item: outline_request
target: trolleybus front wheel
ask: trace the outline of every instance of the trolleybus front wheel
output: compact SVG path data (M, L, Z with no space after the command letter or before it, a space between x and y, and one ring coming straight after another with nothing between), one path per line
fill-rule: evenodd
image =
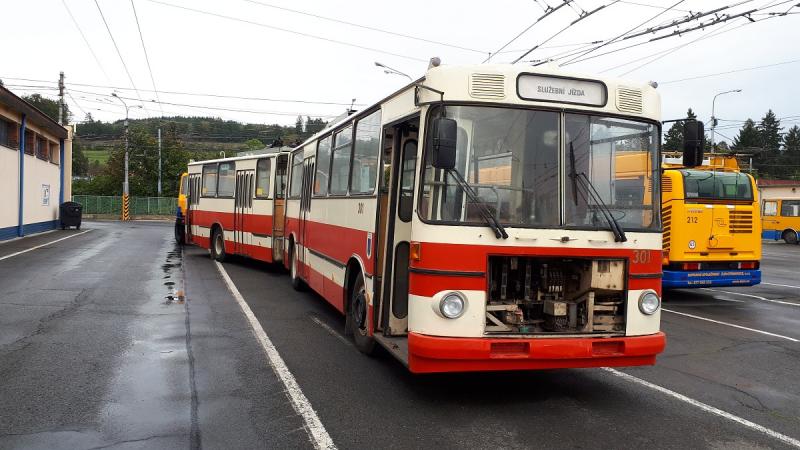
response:
M224 262L226 257L225 248L224 235L221 229L216 228L213 234L212 241L211 250L211 254L212 258L219 262Z
M298 263L296 253L296 246L293 242L290 247L290 268L289 266L290 274L290 279L293 289L299 291L303 290L303 283L298 274Z
M349 294L349 300L346 323L348 333L353 335L355 345L363 354L373 354L375 347L375 342L373 337L368 334L368 302L363 275L361 273L357 273L354 278Z
M788 244L796 244L798 243L798 239L797 234L795 231L791 230L785 230L782 234L782 239Z

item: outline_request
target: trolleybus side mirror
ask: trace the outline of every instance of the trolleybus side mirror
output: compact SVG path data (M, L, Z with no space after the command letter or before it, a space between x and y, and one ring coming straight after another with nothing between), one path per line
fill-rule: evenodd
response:
M433 121L432 131L433 141L432 139L433 155L432 161L434 168L448 170L455 168L457 133L457 121L451 118L439 117Z
M703 122L695 120L685 120L683 123L683 165L687 167L693 167L701 165L703 160L703 154L705 143L704 127Z

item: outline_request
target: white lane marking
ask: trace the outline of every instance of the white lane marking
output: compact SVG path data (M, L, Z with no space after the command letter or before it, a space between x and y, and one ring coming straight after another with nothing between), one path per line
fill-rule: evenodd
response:
M773 286L786 287L800 289L800 286L790 285L783 284L779 284L767 282L762 281L760 284L770 285Z
M314 315L310 316L311 320L328 332L330 334L342 342L349 346L350 345L350 341L320 319Z
M744 426L750 429L780 441L796 448L800 448L800 440L790 437L768 428L714 407L671 390L612 368L602 368L606 371L618 377L623 379L657 391L685 403L689 404L706 412L716 415Z
M257 339L263 348L275 373L280 379L285 387L295 411L303 417L306 430L313 445L318 449L336 449L334 442L324 427L311 404L300 388L296 380L289 370L284 361L227 273L222 264L215 262L218 270L232 295L239 305L249 322Z
M741 293L730 291L726 291L717 289L707 288L702 288L704 290L742 296L746 297L753 298L763 301L780 304L789 305L793 306L800 307L799 303L790 302L772 299L767 298L750 294Z
M93 231L90 229L74 234L52 241L20 251L4 256L0 256L0 261L41 248L64 240L84 234Z
M662 312L663 311L696 319L728 326L744 330L766 335L775 337L787 340L794 342L800 342L800 339L790 337L769 332L746 327L739 325L729 323L690 314L662 308Z

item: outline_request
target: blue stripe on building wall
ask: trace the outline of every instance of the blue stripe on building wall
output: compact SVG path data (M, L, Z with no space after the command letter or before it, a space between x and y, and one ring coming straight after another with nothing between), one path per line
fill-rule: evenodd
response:
M64 139L60 139L59 142L60 178L59 201L59 205L64 202L65 174L65 167L64 169L65 158L64 151L65 147L65 143Z
M29 224L24 224L23 234L33 234L51 230L58 228L60 223L57 219L52 221L47 221ZM19 226L12 226L10 227L0 228L0 241L14 238L19 236L18 230Z
M19 192L18 217L17 236L24 236L24 220L23 216L24 206L24 167L25 147L26 135L25 137L26 127L26 115L22 114L19 137Z

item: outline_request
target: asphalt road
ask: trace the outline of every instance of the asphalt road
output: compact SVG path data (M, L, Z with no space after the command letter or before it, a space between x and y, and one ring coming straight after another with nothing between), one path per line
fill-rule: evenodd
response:
M763 266L765 284L750 288L675 291L665 294L663 325L669 344L656 366L612 371L598 369L489 374L414 376L387 354L366 358L343 335L344 319L314 293L292 291L287 275L266 265L235 258L222 265L266 335L257 337L217 268L204 251L187 246L181 260L167 224L88 223L91 232L3 260L4 255L76 233L58 232L0 245L0 448L311 448L323 433L339 448L789 448L800 439L800 293L800 281L796 275L800 246L765 244ZM308 428L308 415L314 415L324 429ZM272 370L277 353L288 371ZM275 347L269 359L263 348L264 337ZM297 408L298 391L312 409ZM296 382L296 390L283 384L288 376ZM178 296L185 278L186 300Z

